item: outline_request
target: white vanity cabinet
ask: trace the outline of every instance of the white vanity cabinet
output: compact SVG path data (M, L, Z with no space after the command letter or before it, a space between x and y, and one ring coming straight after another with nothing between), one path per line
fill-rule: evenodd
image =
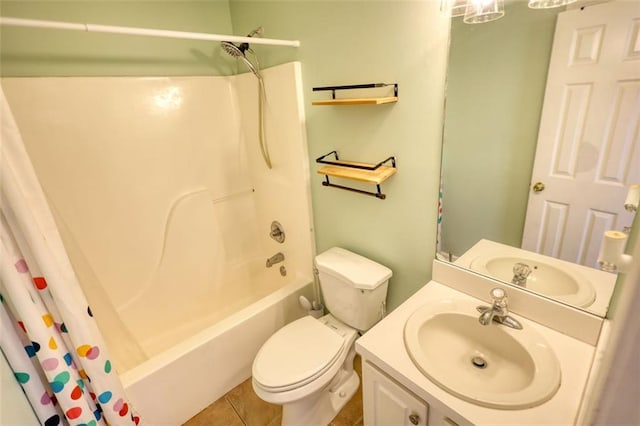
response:
M427 426L428 405L422 400L387 376L367 361L363 361L362 369L363 381L363 392L364 426Z
M426 402L417 396L383 372L370 362L363 360L362 372L363 388L364 426L459 426L442 412L429 406Z
M577 424L580 404L596 348L588 343L541 325L524 317L518 317L524 328L541 334L558 359L562 376L560 385L550 399L536 405L519 409L508 409L492 408L458 396L444 389L429 379L413 362L405 344L405 328L412 315L427 306L434 306L443 300L455 307L471 301L471 307L464 307L475 313L475 307L484 302L436 282L431 281L362 336L356 340L356 350L362 358L364 426L468 426L489 424L516 425L564 425ZM451 356L456 356L456 350L442 352ZM436 349L443 350L444 342L438 342ZM539 374L549 374L542 370ZM457 373L452 370L449 374Z

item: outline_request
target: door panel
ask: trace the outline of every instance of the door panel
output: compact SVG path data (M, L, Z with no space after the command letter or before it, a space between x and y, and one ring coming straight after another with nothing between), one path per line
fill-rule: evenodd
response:
M633 216L622 207L630 184L640 183L640 8L636 2L621 1L592 6L559 14L555 33L531 182L544 182L545 191L530 192L522 248L589 266L595 266L604 231L630 225Z

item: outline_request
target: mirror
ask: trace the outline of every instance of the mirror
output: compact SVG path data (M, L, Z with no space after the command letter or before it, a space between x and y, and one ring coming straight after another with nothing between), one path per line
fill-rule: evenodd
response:
M624 211L617 216L598 210L590 224L591 243L579 253L562 253L573 243L585 240L585 225L573 232L565 218L570 205L552 201L543 202L547 209L539 219L526 209L545 197L550 190L532 194L532 187L539 178L549 189L553 186L540 175L542 169L562 174L565 163L570 163L565 174L588 175L593 170L602 170L601 161L594 157L595 141L572 139L579 148L574 156L570 146L547 161L535 160L539 137L544 140L546 115L581 118L580 100L586 95L579 83L573 85L570 101L560 99L552 105L569 105L565 111L543 109L557 19L564 9L531 10L525 2L513 1L505 4L505 16L497 21L476 25L463 24L461 17L452 19L443 144L442 180L442 215L437 248L438 258L588 311L605 317L617 275L596 269L599 248L605 229L621 229L632 224L633 213ZM607 203L623 206L629 183L639 183L640 146L626 153L624 184L615 183L590 192L563 191L582 200L592 197L608 197ZM627 86L611 86L610 92L617 90L615 99L624 99L625 89L636 103L625 111L624 122L636 128L625 137L627 147L637 138L639 89L637 71L638 52L634 52L636 74ZM587 48L589 42L594 46L600 35L592 24L587 30L574 31L584 46L576 52L576 61L587 61L600 51ZM589 12L608 3L573 10L564 15ZM627 28L620 28L634 39L639 38L637 28L634 34ZM558 230L564 237L556 240L548 234ZM530 242L532 232L539 239ZM517 271L513 271L517 264L525 264ZM613 115L600 113L605 118ZM614 186L618 192L612 196Z

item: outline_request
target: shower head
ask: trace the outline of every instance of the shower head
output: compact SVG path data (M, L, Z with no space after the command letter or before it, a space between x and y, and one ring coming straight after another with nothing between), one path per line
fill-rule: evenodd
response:
M221 44L222 49L228 54L233 57L241 60L254 75L261 81L262 77L259 71L246 57L244 51L249 50L249 46L246 42L239 45L239 46L227 41L222 41Z
M248 44L244 43L239 46L227 41L222 41L221 46L224 51L231 56L236 58L245 56L244 51L248 48Z

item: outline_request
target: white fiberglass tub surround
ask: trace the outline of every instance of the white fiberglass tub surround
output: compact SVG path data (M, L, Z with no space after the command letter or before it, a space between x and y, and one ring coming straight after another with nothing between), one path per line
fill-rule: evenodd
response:
M303 314L296 302L298 293L312 291L312 242L308 165L299 63L291 63L263 70L267 95L266 133L274 169L268 170L262 159L258 142L257 82L252 73L229 77L119 78L4 78L2 85L55 216L68 251L133 404L148 425L179 424L250 375L252 359L263 342L282 325ZM287 236L282 245L268 237L272 220L282 223ZM265 260L281 251L286 261L266 269ZM286 276L281 276L280 265L286 268Z

